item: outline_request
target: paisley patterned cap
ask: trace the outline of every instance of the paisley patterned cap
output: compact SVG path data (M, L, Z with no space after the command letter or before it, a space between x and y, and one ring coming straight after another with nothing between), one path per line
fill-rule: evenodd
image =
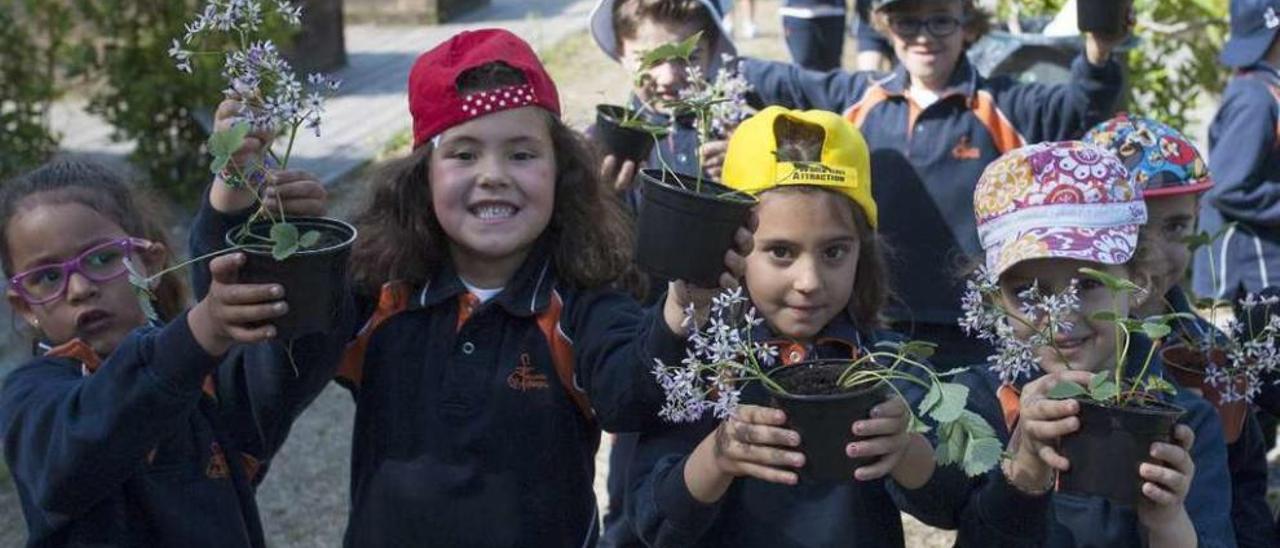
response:
M1213 184L1206 165L1197 149L1183 134L1164 124L1148 118L1132 116L1123 113L1091 129L1082 139L1086 142L1097 145L1115 154L1128 169L1131 182L1141 188L1145 198L1200 193L1210 188Z
M1140 191L1130 182L1124 167L1113 154L1093 145L1077 141L1036 144L1010 151L988 166L976 186L974 204L979 238L986 255L986 267L996 276L1019 262L1040 258L1068 258L1107 264L1125 264L1134 256L1140 227L1147 221L1147 210Z

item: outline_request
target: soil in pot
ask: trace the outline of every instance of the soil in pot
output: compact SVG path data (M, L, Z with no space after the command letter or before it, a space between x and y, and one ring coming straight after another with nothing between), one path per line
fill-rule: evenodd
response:
M1135 505L1141 496L1142 479L1139 474L1139 465L1150 460L1150 445L1157 441L1170 441L1177 421L1185 411L1175 406L1160 401L1151 401L1142 406L1134 405L1121 408L1106 406L1089 400L1078 400L1080 404L1080 430L1059 440L1059 452L1070 461L1070 469L1059 474L1057 487L1059 491L1107 498L1118 504Z
M638 163L647 160L655 143L652 135L639 129L623 127L624 121L636 116L632 110L616 105L599 105L595 108L597 112L595 132L605 147L604 153L616 156L620 161L628 159Z
M1078 0L1077 5L1078 28L1083 32L1093 32L1108 36L1118 36L1126 31L1128 24L1128 15L1133 0Z
M639 214L636 250L636 261L645 271L669 280L684 280L701 287L718 287L720 274L726 270L724 263L725 253L733 247L735 234L747 219L756 202L754 198L704 178L699 185L696 177L653 169L641 170L643 199Z
M1221 420L1225 439L1228 444L1236 442L1243 432L1243 427L1249 411L1248 401L1240 400L1226 402L1221 391L1212 384L1205 382L1205 371L1209 358L1220 367L1225 367L1228 359L1224 351L1218 348L1213 348L1208 356L1197 349L1181 344L1165 348L1161 352L1161 357L1166 369L1179 385L1185 388L1198 390L1204 399L1214 406ZM1241 374L1234 379L1237 393L1245 393L1247 386L1247 379Z
M772 406L782 410L787 414L788 427L800 433L801 443L800 450L805 454L805 464L798 472L803 482L847 482L855 479L854 472L856 468L873 463L877 459L868 457L851 458L846 453L847 444L866 438L852 434L851 426L854 422L868 418L872 408L886 400L890 389L883 381L845 391L837 385L837 381L850 362L841 360L803 362L773 370L769 376L789 393L785 394L771 392Z
M356 228L338 219L302 217L288 219L303 234L313 230L321 234L320 240L312 247L301 250L282 261L278 261L272 256L270 248L253 246L243 250L247 258L239 273L239 281L245 283L280 283L284 288L288 311L285 315L273 320L279 340L292 340L304 335L329 331L335 328L339 304L347 290L347 265L352 245L356 237ZM248 227L253 234L265 236L270 232L271 224L263 220ZM226 235L227 244L234 245L242 230L242 225L232 228Z

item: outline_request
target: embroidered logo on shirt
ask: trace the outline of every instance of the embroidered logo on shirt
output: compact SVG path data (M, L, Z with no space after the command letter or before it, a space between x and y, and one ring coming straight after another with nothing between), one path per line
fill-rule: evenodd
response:
M548 381L546 375L538 372L532 365L530 355L526 352L521 354L519 360L519 364L513 372L509 376L507 380L508 385L513 389L524 392L533 389L544 389L548 387Z
M229 477L229 468L223 452L217 442L213 442L210 447L212 455L206 468L206 476L212 479L223 479Z
M981 150L971 145L970 141L968 136L962 136L959 141L951 151L953 158L960 160L978 160L981 156Z

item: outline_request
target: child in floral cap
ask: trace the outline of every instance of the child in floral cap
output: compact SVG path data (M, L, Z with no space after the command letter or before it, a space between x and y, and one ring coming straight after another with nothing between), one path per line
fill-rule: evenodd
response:
M965 328L977 330L1000 348L988 367L978 366L960 376L971 389L969 402L1007 445L1002 466L977 481L960 522L959 545L986 545L994 537L989 528L1002 522L1007 511L1038 507L1037 519L1022 520L1018 541L1041 546L1234 546L1230 519L1224 443L1219 422L1208 403L1182 391L1171 401L1186 410L1173 434L1173 443L1152 443L1149 461L1135 470L1143 480L1139 502L1131 507L1102 498L1053 491L1055 474L1072 467L1058 450L1059 439L1080 429L1080 401L1048 398L1049 390L1062 381L1087 385L1093 373L1113 370L1119 357L1128 359L1127 372L1139 372L1152 342L1136 335L1128 342L1126 356L1117 356L1122 338L1113 324L1094 315L1109 310L1123 317L1144 304L1149 292L1114 296L1104 284L1079 272L1088 267L1148 288L1152 277L1139 244L1139 231L1149 216L1139 188L1130 183L1125 167L1114 154L1082 142L1043 143L1014 150L987 167L974 193L975 216L985 261L966 303ZM1005 482L1017 488L1017 496L999 498L990 493ZM1046 322L1061 322L1049 340L1038 336ZM1004 323L989 320L987 304L1004 312Z
M1127 167L1131 184L1142 190L1149 217L1139 236L1140 246L1149 252L1145 260L1152 273L1151 294L1162 298L1150 298L1135 310L1135 317L1146 317L1174 312L1188 315L1175 321L1176 340L1184 341L1189 348L1196 348L1211 337L1226 337L1208 321L1197 314L1181 284L1191 263L1191 251L1186 240L1195 234L1201 195L1213 186L1207 165L1194 145L1175 129L1152 119L1122 114L1094 128L1083 139L1115 153ZM1266 449L1262 428L1255 414L1247 411L1236 418L1231 428L1224 425L1228 451L1228 466L1232 482L1232 519L1239 546L1275 546L1279 544L1265 498L1267 481Z

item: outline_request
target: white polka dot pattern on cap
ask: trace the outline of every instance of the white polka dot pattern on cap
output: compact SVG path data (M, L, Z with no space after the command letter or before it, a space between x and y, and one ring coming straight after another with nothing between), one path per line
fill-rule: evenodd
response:
M518 108L536 104L537 100L536 94L532 85L521 84L472 93L463 98L461 108L464 114L471 118L501 110Z

